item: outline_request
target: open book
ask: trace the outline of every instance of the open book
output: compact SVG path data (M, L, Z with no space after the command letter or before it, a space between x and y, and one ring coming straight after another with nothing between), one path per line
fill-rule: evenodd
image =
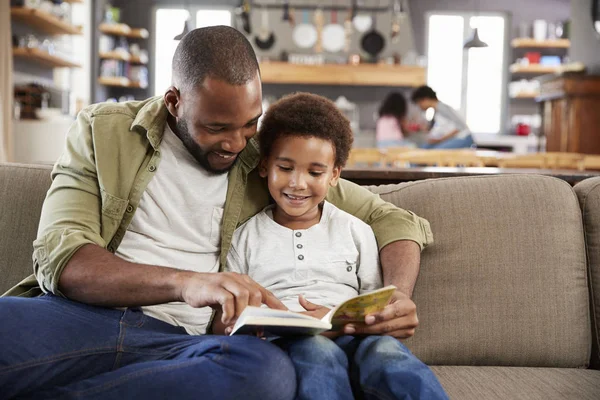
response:
M328 330L337 329L348 323L364 323L365 316L383 310L390 300L396 289L392 284L383 288L348 299L333 309L321 319L290 311L285 311L267 308L248 306L241 314L233 328L231 335L238 334L259 334L266 337L273 336L316 335Z

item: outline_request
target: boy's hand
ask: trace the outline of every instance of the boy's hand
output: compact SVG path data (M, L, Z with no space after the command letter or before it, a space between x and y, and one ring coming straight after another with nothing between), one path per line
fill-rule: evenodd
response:
M385 309L378 313L371 314L365 317L365 325L360 324L347 324L344 328L344 333L350 335L383 335L392 336L398 339L405 339L413 336L418 325L416 306L412 300L405 294L399 290L396 290L389 305L385 307Z
M322 319L330 310L328 307L322 306L312 303L305 299L305 297L301 295L299 298L299 302L306 311L300 313L307 315L320 319ZM333 339L343 334L341 331L327 331L320 334L328 338Z
M318 319L321 319L331 310L327 307L318 305L310 302L302 295L298 297L300 305L307 311L299 313L311 316Z

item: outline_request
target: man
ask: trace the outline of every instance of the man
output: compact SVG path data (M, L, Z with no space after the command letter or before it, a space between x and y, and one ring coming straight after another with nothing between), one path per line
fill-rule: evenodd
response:
M235 228L269 204L268 191L257 172L258 150L253 137L261 110L261 82L255 54L244 36L230 27L215 27L193 30L180 42L173 59L173 84L163 96L136 103L94 105L81 112L68 135L66 150L53 169L53 182L44 204L33 255L35 276L25 280L7 294L33 298L0 298L0 343L9 350L0 353L0 384L4 396L108 398L230 398L285 399L293 397L296 389L294 370L287 358L274 345L255 338L205 335L214 308L223 310L222 323L230 324L247 305L283 306L273 295L244 275L222 272ZM428 223L411 213L396 208L354 184L343 182L327 196L329 201L371 224L379 241L385 283L399 286L394 303L381 313L368 319L368 327L346 326L345 333L386 333L399 338L412 336L417 323L415 304L409 299L418 273L420 249L432 241Z
M432 107L435 111L434 118L434 124L429 133L428 144L422 147L432 149L445 149L468 148L474 145L473 137L466 123L456 110L439 100L435 91L430 86L421 86L414 91L411 97L412 102L416 104L423 112Z

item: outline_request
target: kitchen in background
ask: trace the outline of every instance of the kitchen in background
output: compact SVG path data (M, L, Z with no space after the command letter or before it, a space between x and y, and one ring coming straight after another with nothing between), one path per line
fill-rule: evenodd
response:
M83 106L94 102L139 99L162 93L170 81L170 59L177 44L175 37L190 29L211 24L229 24L244 32L257 51L263 77L265 107L287 93L298 91L315 92L336 101L352 121L358 147L372 147L375 143L374 131L378 106L390 92L399 91L408 98L415 87L427 83L437 91L440 98L458 110L472 127L478 147L521 152L543 149L544 141L538 140L541 108L536 101L538 75L556 71L569 61L578 61L581 57L571 57L569 33L580 28L569 23L572 3L568 0L510 0L500 3L490 0L457 0L450 2L438 0L220 0L126 0L11 1L14 42L16 96L23 100L20 124L45 118L44 111L27 110L26 101L34 101L37 109L58 109L71 122L75 112ZM25 9L35 10L39 17L50 14L68 26L50 45L46 35L30 40L28 29L43 30L41 23L28 22L21 17ZM60 57L59 63L50 68L38 59L19 55L29 46ZM472 37L474 28L478 28L479 35L489 48L463 50L463 44ZM411 107L408 117L419 127L425 122L423 113ZM63 52L60 43L84 40L83 44L71 44L70 52ZM22 161L44 161L55 157L35 155ZM22 86L32 84L35 88L23 93ZM35 94L40 87L51 95ZM60 83L58 93L51 92Z

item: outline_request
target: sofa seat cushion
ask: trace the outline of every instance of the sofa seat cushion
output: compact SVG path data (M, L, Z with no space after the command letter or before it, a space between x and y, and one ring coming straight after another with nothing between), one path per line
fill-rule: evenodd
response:
M563 368L494 367L452 366L432 366L433 370L451 399L472 400L538 399L543 400L561 399L596 400L600 398L600 371L594 370Z

